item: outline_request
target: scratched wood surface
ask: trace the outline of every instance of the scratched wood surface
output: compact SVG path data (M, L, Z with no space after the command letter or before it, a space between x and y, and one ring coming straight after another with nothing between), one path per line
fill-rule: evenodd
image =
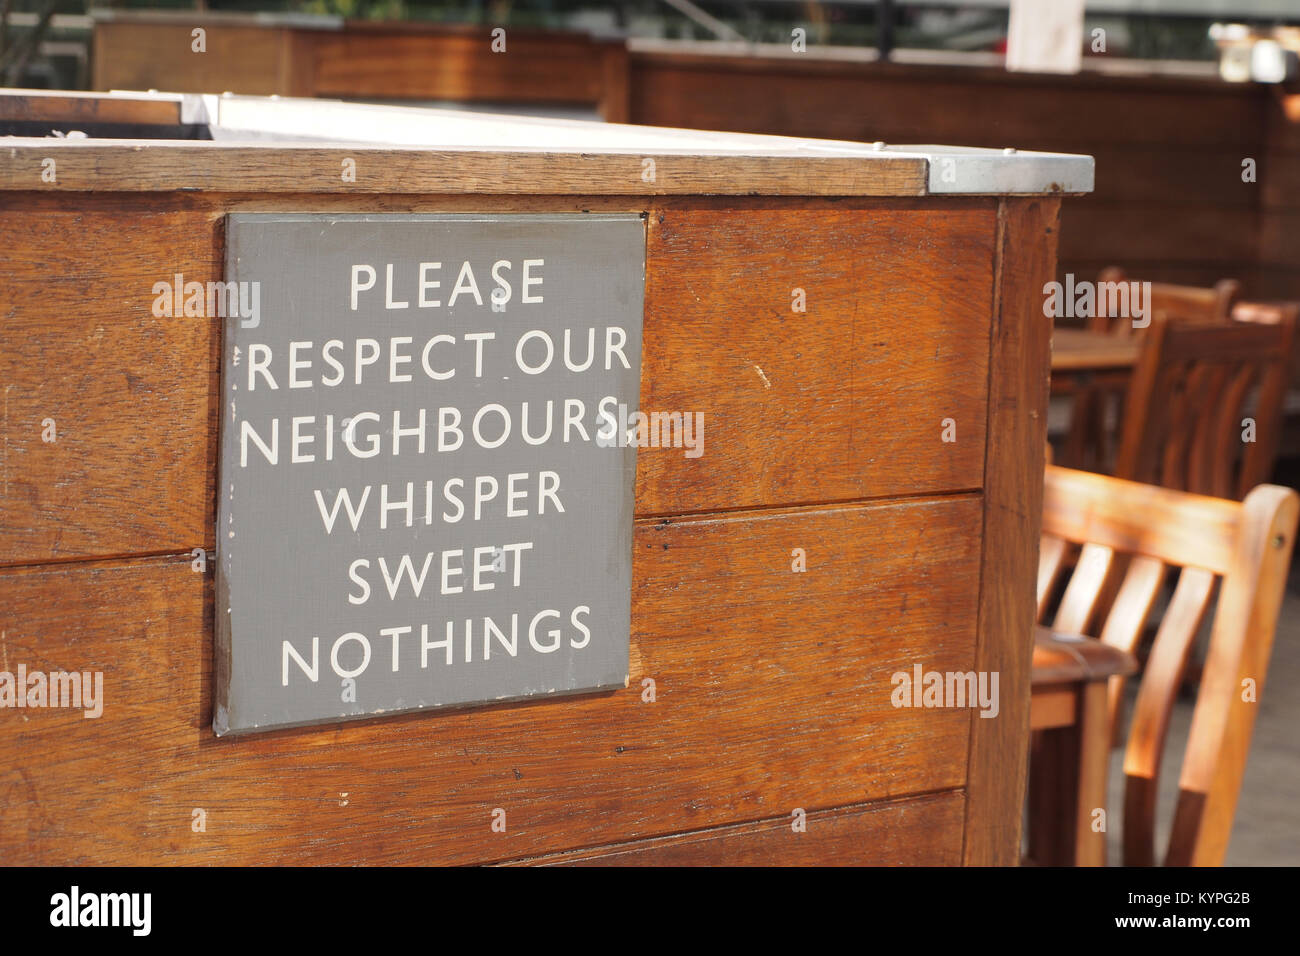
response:
M981 556L982 499L971 493L897 502L638 522L635 536L631 686L613 693L400 717L218 740L210 732L212 581L179 555L10 569L0 575L0 667L103 671L105 705L97 720L70 709L6 710L0 748L0 860L6 863L454 863L508 860L785 817L798 807L810 813L809 844L788 846L761 832L719 845L718 858L808 861L818 846L842 863L857 851L836 841L878 834L894 820L904 829L879 850L883 861L954 862L961 839L961 799L954 795L906 809L826 811L918 793L961 789L966 780L969 711L892 707L891 675L920 661L935 670L967 670L973 665ZM806 549L808 571L791 572L791 549ZM699 845L674 851L683 860L715 857ZM506 833L490 830L495 808L506 810ZM655 681L655 702L643 700L645 678ZM196 808L205 812L205 832L192 829Z
M649 204L642 408L704 412L706 454L690 460L678 449L644 449L638 459L637 514L674 514L976 489L983 483L994 214L993 201L756 200L682 199ZM281 209L402 211L638 209L624 200L408 199L213 197L22 197L0 210L0 247L8 251L9 276L0 288L7 346L0 354L0 565L212 548L219 328L211 319L153 317L153 284L178 274L202 282L221 277L225 212ZM807 312L793 311L793 290L804 289ZM57 441L42 441L45 420L55 421ZM944 420L952 418L956 441L943 442Z

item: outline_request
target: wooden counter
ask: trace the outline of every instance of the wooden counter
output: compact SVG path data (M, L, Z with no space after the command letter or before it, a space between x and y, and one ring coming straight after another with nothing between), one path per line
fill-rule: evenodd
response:
M1029 725L1030 670L1051 324L1042 314L1042 287L1054 273L1059 195L1001 195L972 185L1005 160L973 153L891 154L847 144L544 123L534 126L331 105L309 121L355 142L254 141L275 127L290 133L303 104L162 99L216 135L215 141L0 139L0 248L5 250L0 361L0 667L104 672L104 711L94 720L73 709L0 709L0 859L7 863L461 863L518 861L1013 864L1018 856ZM153 316L151 287L177 273L202 281L224 275L224 217L231 212L512 212L644 212L647 226L641 407L703 410L710 425L706 455L642 448L636 478L630 679L628 689L216 739L212 727L213 581L193 568L194 549L214 549L221 323ZM898 708L891 701L891 675L913 669L1000 674L997 718L966 708ZM934 194L934 168L952 156L967 193ZM40 99L8 96L0 110L40 112ZM358 180L340 182L340 161L351 158ZM793 289L806 291L807 312L791 311ZM495 809L506 810L506 832L491 828ZM1062 178L1057 193L1088 188Z

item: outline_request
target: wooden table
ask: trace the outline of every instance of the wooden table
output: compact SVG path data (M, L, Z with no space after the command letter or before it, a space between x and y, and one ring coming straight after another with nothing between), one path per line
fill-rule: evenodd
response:
M1140 345L1135 338L1079 329L1057 328L1053 330L1050 394L1055 397L1072 397L1073 405L1070 416L1070 425L1059 450L1060 463L1092 469L1098 468L1098 460L1106 461L1107 434L1103 426L1106 416L1104 405L1111 395L1123 396L1140 352Z
M1041 865L1105 865L1106 832L1094 828L1097 809L1106 810L1110 731L1107 723L1109 679L1134 673L1137 665L1131 654L1093 639L1056 633L1040 626L1036 630L1031 676L1031 744L1028 830L1030 859Z
M1137 339L1078 329L1058 329L1053 332L1051 367L1054 393L1068 392L1081 385L1097 384L1124 387L1140 355L1140 345Z
M1127 372L1136 364L1140 351L1140 342L1136 339L1080 329L1068 329L1056 328L1053 333L1051 365L1053 372L1100 372L1122 370Z

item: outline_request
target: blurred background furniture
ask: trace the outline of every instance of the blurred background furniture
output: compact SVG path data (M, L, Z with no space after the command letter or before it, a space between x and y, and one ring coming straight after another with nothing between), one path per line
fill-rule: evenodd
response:
M541 22L507 21L506 53L493 52L492 24L376 23L336 16L95 9L91 88L305 95L509 109L566 110L626 123L902 144L936 142L1094 154L1102 171L1094 196L1063 211L1059 274L1093 275L1111 262L1161 282L1208 286L1224 275L1236 277L1251 297L1300 298L1300 256L1292 239L1300 211L1295 173L1300 146L1300 94L1287 87L1222 81L1205 34L1191 38L1207 59L1127 58L1121 37L1147 23L1106 23L1111 46L1104 54L1088 50L1078 75L1009 72L998 50L919 49L926 37L917 20L944 19L935 9L908 13L897 3L901 19L896 48L887 58L869 44L881 38L839 17L820 30L794 16L808 31L806 50L792 51L789 25L778 23L755 43L673 38L702 34L684 23L649 33L614 17L568 21L569 30L539 29ZM191 30L205 28L208 53L193 56ZM744 21L775 13L779 4L746 7ZM1245 158L1258 165L1248 182L1242 173ZM665 3L657 13L681 20ZM989 22L989 40L1001 33Z
M1149 282L1149 297L1145 304L1151 316L1163 315L1172 320L1183 320L1197 322L1226 322L1230 317L1232 306L1240 294L1240 283L1234 279L1220 279L1211 288L1158 282ZM1129 316L1112 316L1099 309L1086 320L1086 327L1091 331L1124 336L1140 333L1143 329L1135 329ZM1120 267L1110 266L1101 271L1098 277L1099 289L1118 283L1143 282L1130 276Z
M1220 497L1242 499L1249 490L1270 478L1276 453L1282 407L1288 385L1295 320L1289 316L1273 324L1239 323L1208 325L1174 321L1159 313L1153 319L1126 396L1115 476Z
M92 87L99 90L163 89L170 92L233 93L359 99L371 102L448 106L628 123L628 53L623 40L601 39L584 33L515 27L497 37L489 27L450 23L345 20L341 17L295 13L269 14L203 11L99 10L95 15ZM206 53L194 56L192 30L205 29Z
M1136 329L1131 318L1093 312L1086 330L1058 329L1054 334L1053 393L1073 395L1068 426L1057 458L1060 464L1210 494L1240 498L1247 489L1269 479L1285 427L1288 390L1294 378L1294 329L1300 304L1235 303L1239 285L1233 280L1222 280L1210 289L1151 283L1148 306L1149 325ZM1170 342L1153 343L1150 333L1156 325L1178 327ZM1108 268L1101 273L1100 283L1130 281L1120 269ZM1151 447L1151 439L1172 438L1177 447ZM1142 378L1146 361L1154 378ZM1255 421L1248 433L1243 417ZM1187 419L1188 430L1181 429L1180 415ZM1160 468L1152 463L1156 455L1163 459Z
M1293 490L1267 485L1256 487L1239 503L1051 466L1046 469L1042 543L1037 586L1039 622L1049 621L1054 631L1079 634L1131 654L1144 630L1165 577L1178 570L1178 585L1160 620L1155 640L1134 704L1125 756L1124 865L1155 864L1156 798L1169 717L1192 643L1217 587L1218 594L1208 654L1181 769L1178 800L1164 862L1169 865L1218 865L1226 850L1259 700L1262 693L1300 511L1300 497ZM1059 851L1061 843L1047 828L1071 817L1047 804L1056 788L1052 775L1060 765L1049 732L1042 732L1031 743L1028 844L1031 860ZM1110 677L1108 722L1118 728L1123 676ZM1109 577L1122 574L1116 599L1103 611L1100 604ZM1104 844L1105 834L1085 827L1074 832ZM1094 734L1102 723L1094 718L1088 725ZM1091 858L1105 853L1092 847Z

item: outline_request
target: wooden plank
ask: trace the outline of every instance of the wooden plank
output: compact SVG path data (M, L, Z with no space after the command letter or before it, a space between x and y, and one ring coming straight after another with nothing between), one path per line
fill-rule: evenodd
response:
M1030 727L1031 731L1067 727L1072 726L1075 721L1077 702L1077 687L1066 685L1035 687L1032 693Z
M947 866L960 864L960 833L964 801L962 791L950 791L902 800L859 805L805 814L802 832L793 828L793 815L770 820L574 852L524 862L543 865L766 866Z
M411 147L326 147L305 143L230 146L212 141L150 141L147 145L127 140L40 140L15 138L0 149L0 191L255 192L297 194L314 192L431 194L450 193L533 195L542 187L548 194L683 195L920 196L926 191L926 161L918 158L809 155L741 152L689 155L654 147L635 152L529 150L524 148L483 150ZM57 182L41 182L42 160L56 158ZM343 182L340 172L346 159L355 162L356 182ZM655 161L655 181L642 179L646 160Z
M1266 109L1267 139L1269 150L1294 154L1300 152L1300 93L1282 90L1270 87L1268 91L1269 95L1269 103Z
M1087 136L1081 136L1070 151L1092 154L1096 162L1096 187L1089 200L1107 204L1129 202L1148 207L1175 206L1179 215L1197 206L1256 207L1259 203L1262 190L1267 189L1267 180L1281 175L1282 170L1257 157L1259 177L1258 183L1242 182L1242 160L1248 156L1240 148L1232 149L1208 146L1172 147L1164 143L1139 145L1098 143Z
M625 45L617 43L603 45L601 53L600 99L598 106L601 119L608 123L630 123L629 57Z
M1013 865L1019 858L1021 811L1025 793L1037 557L1040 538L1051 322L1042 313L1042 286L1054 272L1059 208L1057 199L1005 200L999 207L999 242L990 354L988 444L985 466L985 519L976 671L998 672L1001 706L998 719L972 718L964 862L971 865Z
M95 22L93 81L96 90L165 90L171 92L208 93L230 92L256 95L285 94L279 83L283 28L257 26L204 19L203 13L196 13L186 22L156 23L99 21ZM204 52L195 51L192 32L197 27L206 31Z
M699 200L666 205L650 218L642 409L705 413L705 454L687 459L682 449L641 450L636 511L646 515L928 493L982 485L986 339L975 333L983 317L967 304L990 299L992 205L982 200L919 205ZM274 200L255 197L160 199L88 197L70 210L50 195L0 210L0 247L10 250L11 274L0 290L8 346L0 358L0 473L0 565L213 547L218 323L197 318L154 318L152 287L178 273L201 283L221 276L221 218L227 210L364 211L616 210L630 208L604 200L531 200L525 205L479 197L371 200L355 197ZM789 312L794 287L806 288L808 313ZM947 416L956 420L956 443L940 440ZM55 420L57 442L41 441L46 418Z
M1130 482L1117 484L1115 479L1053 466L1048 470L1044 514L1052 534L1076 543L1092 542L1126 554L1149 556L1173 565L1199 567L1222 575L1231 567L1239 525L1239 507L1236 502L1206 496L1169 493L1168 489ZM1123 497L1116 496L1115 488L1123 489Z
M1244 85L1134 77L1069 77L1069 84L1052 77L995 75L993 71L877 64L805 62L804 58L774 59L635 52L632 56L632 121L637 122L895 143L936 142L1087 153L1097 157L1097 187L1094 196L1068 205L1063 214L1062 270L1091 278L1102 265L1121 263L1135 273L1161 271L1150 278L1209 284L1227 276L1242 279L1250 296L1300 296L1299 259L1288 250L1289 222L1261 223L1257 212L1267 189L1273 205L1283 205L1292 166L1266 156L1265 114L1280 116L1269 93ZM1254 265L1262 247L1265 257L1291 264L1290 270L1259 275ZM1260 160L1258 184L1241 182L1241 160L1247 156ZM1278 121L1272 125L1283 133L1294 125Z
M0 572L0 667L103 672L105 704L98 720L69 709L4 710L0 752L0 855L7 863L461 863L504 860L758 820L963 785L969 715L958 708L895 708L890 675L923 662L927 669L965 671L972 665L981 544L979 495L636 524L630 687L617 692L218 739L211 734L211 579L192 570L188 554L132 561L69 564ZM809 570L792 573L791 550L805 548ZM506 810L506 833L491 831L493 809ZM194 808L206 811L206 832L191 831ZM654 680L654 702L643 701L645 678Z
M956 143L973 146L1076 150L1079 143L1141 144L1168 147L1242 148L1241 156L1254 156L1263 140L1265 97L1232 84L1185 82L1154 84L1140 78L1072 77L1067 85L1039 76L1012 79L962 68L920 69L880 64L832 63L813 64L794 58L779 60L686 58L666 59L657 54L636 52L632 57L632 121L637 123L897 143Z
M1297 232L1300 228L1300 208L1267 209L1259 216L1259 258L1263 263L1281 265L1293 271L1300 271L1300 241L1297 237ZM1300 156L1295 161L1300 164Z
M314 53L317 31L308 29L285 29L280 31L281 47L278 57L279 72L276 81L282 96L299 97L311 97L315 89L316 79L315 74L317 63Z
M526 31L509 30L504 51L494 52L490 27L482 27L470 32L434 32L391 29L312 34L314 53L314 95L396 99L562 103L595 103L600 100L602 80L601 45L580 34L550 34L535 39Z
M122 214L63 208L26 212L11 206L0 211L0 248L6 249L7 279L0 286L0 316L4 316L5 347L0 355L0 564L139 552L178 551L213 543L218 345L218 323L203 318L154 318L152 285L177 273L203 281L219 275L219 240L209 215L169 211L162 206Z
M162 125L178 125L180 121L180 99L149 98L120 95L110 97L102 94L80 92L24 90L20 93L7 93L0 97L0 121L34 121Z
M1269 210L1295 210L1300 207L1300 158L1300 152L1286 152L1279 150L1272 150L1261 157L1257 157L1257 184L1247 184L1261 190L1260 205Z
M1123 369L1131 369L1137 362L1140 352L1140 343L1131 336L1120 336L1080 329L1057 328L1053 331L1051 365L1053 373L1078 372Z
M1089 57L1084 60L1082 73L1058 74L1007 72L1000 56L984 51L943 51L899 50L899 57L881 62L872 49L820 44L797 54L781 43L742 43L723 41L670 40L640 37L628 40L630 51L647 62L697 69L724 69L762 73L790 66L808 75L842 73L848 68L867 66L871 74L896 81L945 82L966 78L995 87L1042 87L1050 90L1105 89L1134 92L1233 93L1249 99L1251 91L1248 85L1222 82L1214 66L1200 61L1160 61L1114 57Z
M1089 199L1069 205L1062 215L1061 256L1070 259L1109 259L1111 264L1122 264L1137 279L1142 260L1176 260L1182 262L1254 262L1258 247L1258 216L1253 208L1200 206L1180 207L1165 227L1159 227L1159 207L1130 203L1107 204Z
M647 255L646 338L641 400L644 409L705 409L708 452L690 462L658 451L640 456L637 513L656 514L707 507L736 508L787 502L813 502L980 487L985 427L983 401L987 363L984 309L991 296L993 203L972 201L883 208L848 202L796 209L699 202L658 204L651 213ZM807 312L791 310L795 289L805 292ZM955 421L955 442L942 441L945 418Z

